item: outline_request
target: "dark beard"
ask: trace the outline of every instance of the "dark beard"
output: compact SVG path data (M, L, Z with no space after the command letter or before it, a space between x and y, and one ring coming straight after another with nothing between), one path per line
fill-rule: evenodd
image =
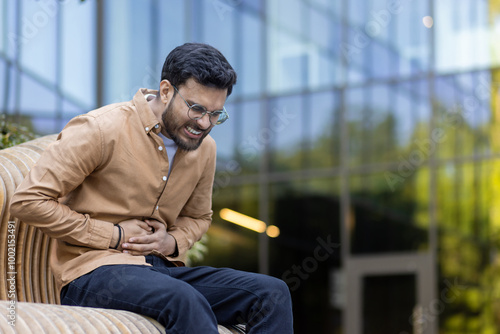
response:
M201 144L206 135L206 134L202 137L196 142L192 143L188 143L181 139L173 133L172 129L166 127L166 131L169 136L180 149L187 151L192 151L197 149ZM165 125L165 121L164 119L164 123Z
M192 151L197 149L201 144L203 140L208 134L209 131L204 132L203 136L196 142L190 141L185 141L175 134L176 128L175 129L176 124L176 120L173 114L173 108L172 104L173 100L172 98L162 115L162 120L165 127L165 131L166 131L168 135L180 149L187 151ZM200 129L195 125L190 126L194 129ZM185 126L186 124L182 125Z

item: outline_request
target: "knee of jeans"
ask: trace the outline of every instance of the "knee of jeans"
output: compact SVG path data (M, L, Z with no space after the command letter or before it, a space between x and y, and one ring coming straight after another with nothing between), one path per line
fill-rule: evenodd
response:
M287 284L282 280L271 276L267 276L261 283L263 293L265 298L270 300L274 303L280 304L281 303L287 303L291 298L289 289Z
M177 293L168 293L169 305L176 305L180 309L184 309L188 310L192 308L205 308L209 309L210 307L208 301L197 291L193 288L189 286L183 289L177 289Z

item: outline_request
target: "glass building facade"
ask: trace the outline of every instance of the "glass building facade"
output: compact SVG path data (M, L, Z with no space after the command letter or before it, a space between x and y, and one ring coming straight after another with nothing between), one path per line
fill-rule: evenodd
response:
M0 0L0 107L4 115L29 125L40 135L58 132L70 118L105 104L130 99L139 87L157 88L164 59L173 47L191 41L210 43L223 52L239 74L239 81L226 105L232 119L211 131L218 144L218 165L214 188L214 220L206 242L208 253L198 263L266 273L284 279L292 292L296 333L392 334L436 334L497 333L500 326L500 109L500 0L31 0ZM280 235L274 239L221 220L220 209L229 208L280 227Z

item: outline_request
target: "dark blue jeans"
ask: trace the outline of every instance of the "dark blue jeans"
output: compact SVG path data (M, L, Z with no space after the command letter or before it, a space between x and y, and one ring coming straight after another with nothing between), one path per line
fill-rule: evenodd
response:
M129 265L109 265L100 267L66 285L61 292L61 303L65 305L74 305L126 310L145 315L155 319L166 327L167 333L195 333L218 334L217 323L224 325L247 323L247 333L267 333L272 334L293 333L291 300L288 287L283 281L273 277L225 268L199 267L176 267L160 258L153 256L146 256L146 260L153 266Z

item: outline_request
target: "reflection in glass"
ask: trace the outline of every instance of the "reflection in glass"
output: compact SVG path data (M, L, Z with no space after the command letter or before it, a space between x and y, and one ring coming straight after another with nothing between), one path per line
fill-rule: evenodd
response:
M338 100L337 96L330 92L313 94L307 96L307 103L310 107L310 110L306 111L310 116L305 119L304 124L306 128L305 140L307 141L306 152L305 165L312 169L329 168L340 165L340 129Z
M262 127L262 109L260 101L250 101L239 104L240 108L235 116L237 119L237 124L236 157L238 162L242 169L242 174L248 174L257 173L259 170L262 158L265 151L266 143L266 134Z
M498 179L492 172L498 172L498 162L492 161L488 163L477 163L471 162L458 164L448 163L439 168L438 175L437 213L439 230L439 285L440 291L449 291L448 295L454 297L447 300L447 305L440 317L444 333L450 333L469 324L472 332L479 332L495 331L499 324L492 321L498 311L495 303L492 304L492 291L497 291L499 267L497 261L491 257L491 252L500 245L498 236L499 224L494 213L498 196Z
M428 205L428 196L429 174L425 168L421 168L404 178L395 171L378 175L362 176L351 176L350 181L350 203L348 225L347 227L351 236L351 253L356 254L370 254L411 251L425 251L428 247L428 230L429 226ZM398 178L399 183L391 183L392 178Z
M284 97L272 100L269 105L267 126L260 131L260 137L262 142L270 145L272 154L271 157L272 170L276 171L297 170L304 164L303 158L304 122L313 111L309 110L309 106L304 104L303 96L294 95L289 97Z
M227 104L226 107L230 114L230 118L224 123L219 126L214 127L209 134L216 140L217 145L218 161L222 162L226 162L234 159L235 145L237 144L235 140L235 130L237 126L237 117L239 117L240 112L241 108L239 104ZM217 167L221 167L220 165Z
M488 66L494 66L498 65L498 57L492 57L492 50L498 50L498 44L495 39L491 38L491 34L497 34L495 26L490 26L490 17L488 13L490 6L494 7L494 1L484 1L466 0L457 2L453 0L434 1L435 40L436 68L439 73L448 73L452 71L460 72L467 70L472 70ZM496 20L491 20L496 25ZM493 10L490 14L494 14Z
M242 13L242 38L246 41L242 46L241 59L241 69L235 68L239 75L239 82L237 86L240 86L242 92L246 95L260 94L265 87L262 83L262 72L261 70L263 66L262 53L263 44L262 37L262 22L252 13L250 14Z
M294 307L294 314L302 314L294 320L295 333L307 333L338 332L341 328L341 320L342 310L330 307L329 290L329 276L332 271L340 268L341 264L340 243L340 180L336 178L313 178L306 181L295 180L279 183L274 183L269 187L270 201L270 222L280 228L280 237L269 240L270 258L270 274L283 279L288 285L292 293L292 300ZM323 319L328 319L327 328L322 323Z
M231 267L236 269L258 272L258 233L223 220L219 217L219 211L224 208L229 208L252 217L259 217L258 212L259 207L258 196L258 187L254 185L250 185L235 187L225 186L221 181L213 196L213 221L208 233L208 239L207 246L209 250L209 256L206 256L201 264L219 267Z

